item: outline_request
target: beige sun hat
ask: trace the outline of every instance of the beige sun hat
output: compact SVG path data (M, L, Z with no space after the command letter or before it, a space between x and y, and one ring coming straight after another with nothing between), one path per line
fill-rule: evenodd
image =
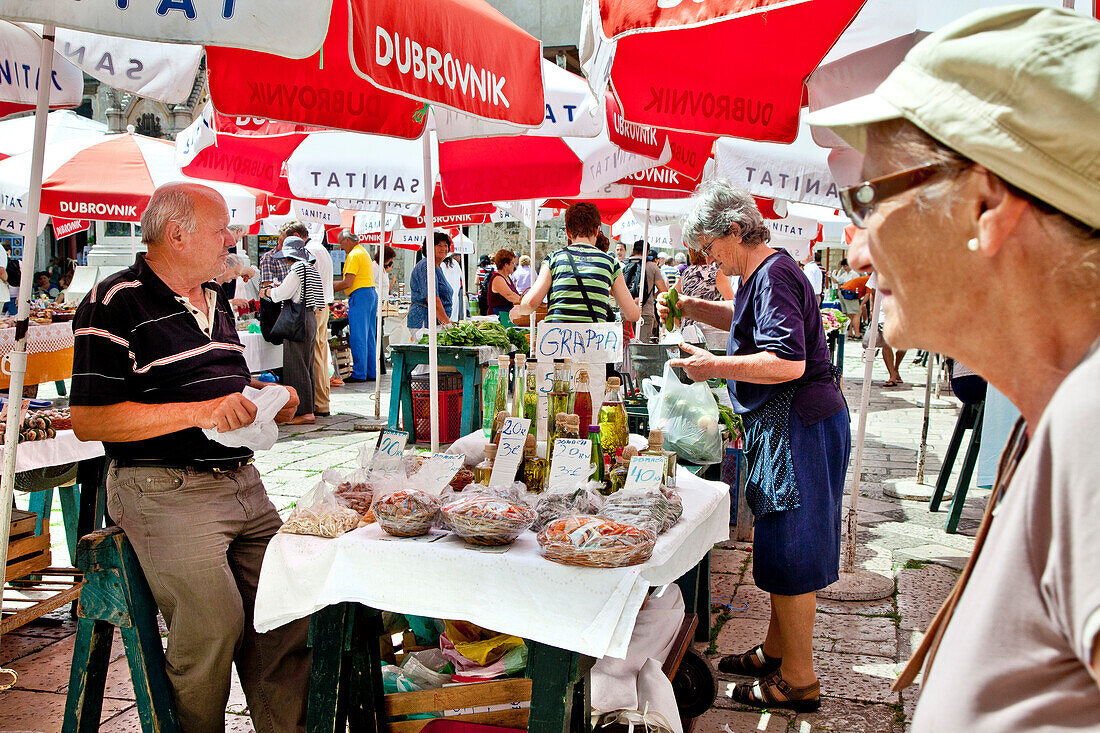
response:
M904 117L936 139L1041 200L1095 228L1100 228L1100 21L1065 10L1036 6L1011 6L975 11L935 32L916 45L874 93L811 113L808 123L830 128L860 151L865 151L867 124Z

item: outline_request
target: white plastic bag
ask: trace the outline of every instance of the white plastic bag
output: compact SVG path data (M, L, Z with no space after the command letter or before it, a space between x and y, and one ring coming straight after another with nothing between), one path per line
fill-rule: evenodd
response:
M253 450L269 450L278 439L279 432L274 420L277 414L289 400L290 392L280 384L260 389L246 386L243 391L243 396L256 405L257 415L251 424L231 431L220 432L216 429L204 429L205 436L228 447L247 447Z
M718 408L705 381L686 385L681 382L670 365L666 363L661 391L649 398L648 409L651 429L659 429L663 432L665 449L675 451L679 457L697 464L719 463L722 459L722 444Z

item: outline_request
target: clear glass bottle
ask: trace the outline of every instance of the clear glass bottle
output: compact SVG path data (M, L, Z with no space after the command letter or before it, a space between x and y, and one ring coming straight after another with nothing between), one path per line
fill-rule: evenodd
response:
M531 431L535 433L537 424L538 410L538 398L539 396L536 381L536 375L532 373L528 373L526 377L526 387L523 398L523 416L531 421Z
M507 355L503 355L498 358L498 383L497 392L495 396L494 411L494 415L502 411L507 412L508 408L509 385L510 379L510 360Z
M661 430L657 429L651 429L648 440L648 448L641 454L648 455L660 456L665 459L665 465L662 477L662 484L668 487L674 487L676 482L676 465L677 457L675 452L663 449L663 434Z
M599 413L598 421L602 444L605 451L610 452L625 448L628 442L628 424L626 412L619 391L621 383L619 377L611 377L607 379L604 401Z
M591 442L592 446L592 456L591 461L593 470L591 476L591 480L601 482L605 482L605 458L600 439L599 429L599 425L589 425L588 430L588 438Z
M482 431L486 440L491 439L494 419L496 413L495 408L498 390L499 374L498 363L489 363L488 371L484 379L482 393Z
M592 424L592 403L589 385L589 378L587 370L582 369L578 373L576 377L573 406L572 413L578 415L581 426L587 426Z
M623 453L622 449L618 449L613 468L609 472L605 488L601 493L606 496L608 496L620 490L624 487L627 476L627 467L623 457Z
M526 356L521 353L516 355L515 360L515 387L513 396L511 414L516 417L524 417L527 380Z
M558 415L569 414L568 405L569 394L568 389L568 383L565 373L564 362L560 360L555 360L552 389L548 397L548 444L552 445L553 440L558 436L557 419Z
M547 477L547 460L539 457L537 453L537 444L534 436L528 435L524 449L524 457L522 469L522 479L529 493L541 493L544 489L545 482Z
M474 467L474 482L488 487L497 449L497 445L490 443L486 443L484 451L484 459Z
M568 395L566 403L566 412L570 414L575 413L574 406L574 389L573 366L573 359L566 356L563 360L563 375L562 388Z

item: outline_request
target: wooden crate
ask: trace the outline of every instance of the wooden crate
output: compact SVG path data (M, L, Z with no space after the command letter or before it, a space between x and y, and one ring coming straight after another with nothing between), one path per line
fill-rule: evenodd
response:
M7 565L5 572L5 582L49 568L51 559L49 529L45 526L41 535L35 535L37 515L32 512L13 509L8 548Z
M445 716L446 720L459 721L512 728L523 729L527 728L532 686L531 680L527 678L513 678L486 682L459 685L413 692L390 694L385 696L385 714L389 717L426 713L470 709L477 710L489 707L503 709ZM391 722L387 725L388 733L418 733L432 719L417 719L404 721Z
M341 347L333 352L335 359L336 371L338 376L343 379L351 375L352 371L352 356L350 347Z

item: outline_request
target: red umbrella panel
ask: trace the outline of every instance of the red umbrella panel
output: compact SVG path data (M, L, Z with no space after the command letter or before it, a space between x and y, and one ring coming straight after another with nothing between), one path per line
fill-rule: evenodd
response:
M371 0L338 0L333 4L328 33L320 52L301 61L257 52L210 46L207 50L211 99L219 111L236 116L251 116L408 138L418 138L424 131L429 102L483 118L530 126L541 124L545 118L541 66L541 44L482 0Z
M795 136L807 78L860 9L865 0L729 0L725 2L653 2L649 0L595 0L589 4L592 15L582 20L582 62L594 91L602 92L608 81L627 121L666 129L789 143Z
M218 111L233 117L273 119L339 129L376 133L412 139L418 137L424 132L426 115L421 102L381 90L355 75L350 62L348 44L349 30L347 1L338 0L333 3L328 32L320 52L303 59L292 59L265 53L217 46L207 46L208 80L211 100Z

